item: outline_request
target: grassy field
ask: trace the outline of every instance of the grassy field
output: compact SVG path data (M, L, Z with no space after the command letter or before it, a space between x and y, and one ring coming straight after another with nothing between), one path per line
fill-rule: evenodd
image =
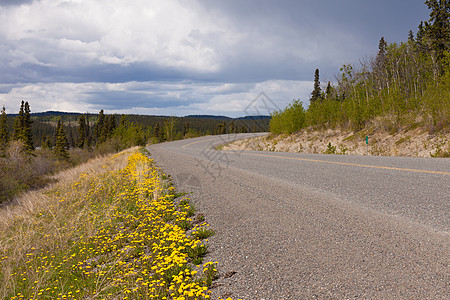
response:
M214 233L203 220L203 215L196 213L188 198L176 194L169 181L142 149L131 149L109 157L99 158L56 175L57 184L45 189L24 194L15 204L0 209L0 299L191 299L210 299L208 287L217 274L216 263L202 261L208 249L205 239Z

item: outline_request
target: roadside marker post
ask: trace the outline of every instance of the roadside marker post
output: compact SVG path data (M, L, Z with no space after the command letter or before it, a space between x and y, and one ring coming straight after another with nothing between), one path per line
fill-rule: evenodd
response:
M366 139L366 155L368 155L368 137L367 135L365 141Z

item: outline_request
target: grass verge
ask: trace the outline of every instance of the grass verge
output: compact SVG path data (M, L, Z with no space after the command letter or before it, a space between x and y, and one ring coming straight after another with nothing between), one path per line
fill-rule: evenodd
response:
M211 262L201 265L208 248L202 239L214 233L196 225L193 234L187 233L193 212L186 197L177 202L173 188L162 173L144 153L135 149L106 158L100 159L67 171L60 175L58 184L45 190L28 193L15 206L3 208L0 212L0 298L5 299L101 299L108 298L133 299L209 299L208 287L216 276L216 263Z

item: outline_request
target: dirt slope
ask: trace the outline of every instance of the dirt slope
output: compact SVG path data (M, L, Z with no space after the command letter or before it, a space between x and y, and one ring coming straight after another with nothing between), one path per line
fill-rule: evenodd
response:
M450 132L443 131L432 134L420 128L409 130L405 129L394 133L383 130L376 130L367 129L359 132L335 130L330 129L326 130L303 131L292 135L270 135L262 137L257 137L238 141L224 146L223 150L234 150L241 149L263 151L270 151L314 153L344 154L357 155L392 156L439 157L448 157L450 154ZM368 143L366 146L366 135L368 138Z

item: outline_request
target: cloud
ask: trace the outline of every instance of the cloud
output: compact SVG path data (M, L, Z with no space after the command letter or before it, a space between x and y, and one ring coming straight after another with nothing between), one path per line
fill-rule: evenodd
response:
M307 102L311 89L314 70L319 67L322 82L333 81L340 65L357 62L361 57L374 55L381 34L392 42L405 40L408 30L417 26L421 19L426 19L428 13L424 4L404 0L394 1L383 0L377 1L345 0L341 1L249 0L245 1L231 0L224 1L138 0L131 1L115 0L37 0L33 1L0 1L0 83L0 100L10 108L23 98L32 101L34 111L48 110L95 111L103 108L112 111L171 114L212 113L239 115L243 108L264 90L281 108L295 97Z
M270 114L273 110L283 108L293 99L300 95L304 99L308 99L313 82L275 80L257 83L209 83L185 81L181 82L142 82L108 83L91 82L87 83L71 83L25 84L16 86L8 85L0 85L0 105L6 105L7 113L16 113L16 108L23 99L29 102L34 112L52 110L78 112L96 112L103 108L110 113L155 113L169 115L210 114L220 114L238 117L256 113L246 109L262 91L274 102L270 109L262 109L261 114Z
M134 78L133 71L141 66L148 70L170 70L174 76L184 77L209 78L225 81L247 81L280 79L309 80L315 68L331 69L362 52L363 43L358 43L359 36L347 31L335 21L331 22L314 20L318 15L311 15L311 8L297 1L285 1L281 4L269 1L251 1L243 3L239 1L213 2L156 1L138 0L127 2L116 0L81 1L44 0L7 8L0 13L0 18L8 25L0 28L1 57L0 62L6 70L0 78L4 82L37 82L40 76L45 81L61 81L61 74L78 82L92 80L92 68L99 71L98 81L108 81L108 76L104 80L101 72L115 66L115 72L125 74L128 80L146 80L139 77L139 71ZM41 76L33 75L30 68Z
M18 6L26 3L30 3L34 0L1 0L0 2L0 6Z
M3 49L3 64L16 68L27 63L50 66L67 71L82 68L88 69L92 65L120 65L126 68L133 64L145 64L162 68L173 68L181 71L200 72L213 72L219 68L220 62L215 51L208 43L208 39L213 36L220 36L223 41L230 34L222 30L216 21L201 17L192 10L174 1L147 1L139 0L128 2L115 0L100 1L36 1L27 6L14 7L3 10L0 16L8 26L1 26L0 37L10 49ZM46 75L51 76L53 71L50 67Z

